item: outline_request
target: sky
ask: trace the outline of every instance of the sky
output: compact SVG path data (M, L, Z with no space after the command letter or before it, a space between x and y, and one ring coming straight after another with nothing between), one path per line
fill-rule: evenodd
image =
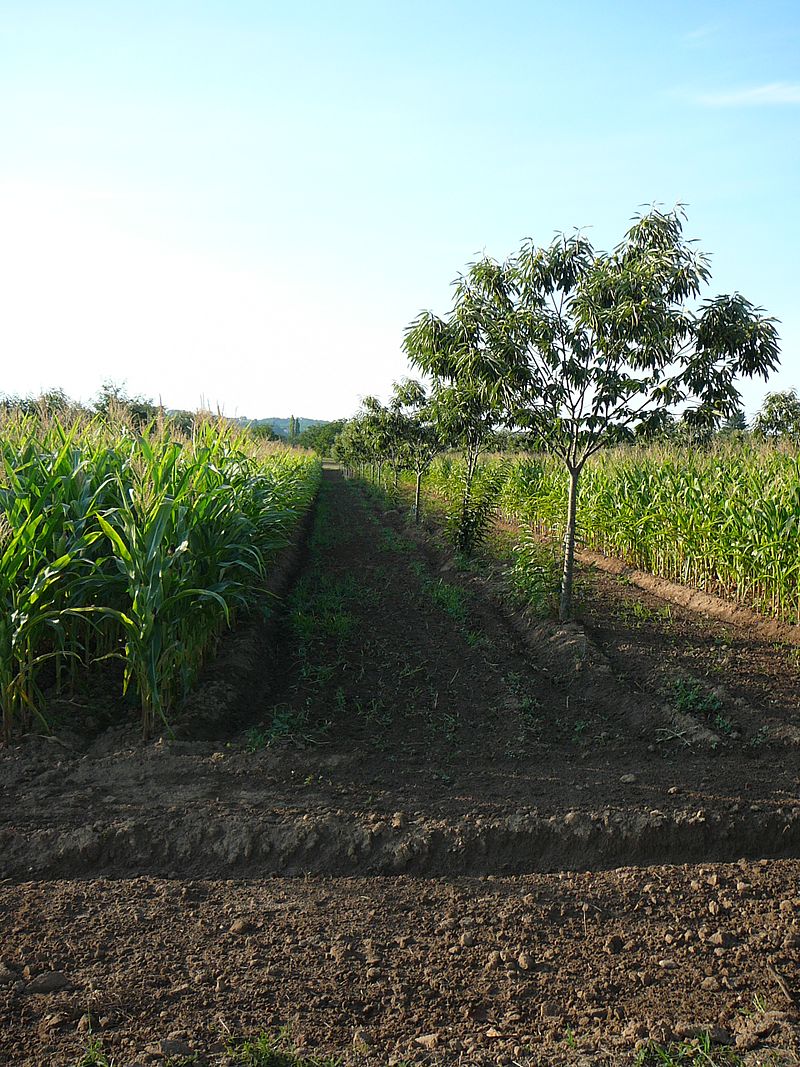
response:
M767 391L800 387L800 209L800 3L778 2L535 0L326 0L136 0L0 0L0 393L34 393L55 386L88 401L107 378L171 407L215 406L231 416L335 418L353 413L363 395L383 395L409 370L401 348L404 328L423 307L446 313L454 277L479 254L505 258L527 237L545 245L558 232L584 226L598 249L616 245L636 211L651 203L687 205L686 233L713 257L709 295L736 290L780 320L782 367L769 381L742 385L746 409L752 415Z

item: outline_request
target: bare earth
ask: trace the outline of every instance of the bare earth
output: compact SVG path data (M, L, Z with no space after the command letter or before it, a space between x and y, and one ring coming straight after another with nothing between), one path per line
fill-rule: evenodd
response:
M798 660L794 649L732 623L708 619L597 572L583 573L580 623L565 627L532 621L511 606L496 566L461 573L430 531L410 531L401 514L329 472L284 623L277 630L244 625L226 641L178 725L178 740L140 743L133 720L104 729L121 708L108 679L98 678L74 701L79 728L59 729L57 739L27 738L0 753L0 1064L77 1064L92 1029L118 1067L198 1055L201 1062L224 1063L226 1039L289 1025L294 1046L366 1063L411 1060L472 1063L627 1063L645 1038L669 1041L703 1029L756 1062L800 1063L797 993L800 988L800 840ZM676 708L675 683L696 685L715 696L714 711ZM275 735L276 714L293 727L289 741Z

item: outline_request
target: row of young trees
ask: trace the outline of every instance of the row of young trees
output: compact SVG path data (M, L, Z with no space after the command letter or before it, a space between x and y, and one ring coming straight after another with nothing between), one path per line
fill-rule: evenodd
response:
M414 516L418 523L420 517L422 480L436 456L450 447L457 447L459 443L454 437L448 437L441 418L442 412L420 382L407 379L396 384L388 405L384 406L374 397L364 398L361 413L345 423L333 442L332 455L350 471L362 475L369 474L373 480L381 480L387 467L391 486L397 490L400 473L408 470L415 474L415 493Z
M654 208L636 217L623 239L611 252L596 251L582 232L559 236L545 248L528 241L503 263L486 257L473 264L455 281L453 306L444 317L424 310L408 328L403 346L412 364L430 380L430 393L411 381L397 388L387 408L369 397L362 412L340 435L336 453L350 467L387 462L396 477L403 467L417 470L417 515L420 481L435 454L447 447L461 448L466 464L463 511L468 518L471 487L480 454L491 447L498 427L525 432L566 465L569 487L560 606L562 621L571 616L577 505L581 473L590 457L606 446L664 431L679 416L684 426L698 431L735 417L740 410L739 378L766 377L778 365L779 349L775 320L738 293L700 299L710 275L709 259L682 233L686 215L680 206L670 212Z

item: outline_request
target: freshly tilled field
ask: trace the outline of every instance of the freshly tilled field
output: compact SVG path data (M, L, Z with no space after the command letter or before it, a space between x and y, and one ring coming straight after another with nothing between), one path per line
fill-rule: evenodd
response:
M286 1029L282 1041L306 1058L330 1054L353 1063L633 1064L638 1048L710 1035L715 1063L797 1064L800 1049L796 998L800 981L799 751L795 744L797 680L785 651L753 634L676 612L668 618L646 597L604 579L585 629L530 624L504 608L493 577L458 573L433 542L404 528L400 515L329 474L303 567L275 648L247 627L228 638L189 706L204 713L196 734L181 720L178 741L139 742L134 723L91 738L64 730L56 741L27 737L0 754L0 1063L29 1066L101 1063L98 1041L113 1066L241 1063L239 1039ZM713 688L735 730L725 737L706 716L678 713L665 704L664 681L689 674ZM729 671L727 691L712 672Z
M635 868L598 873L422 880L383 877L191 881L153 879L64 881L3 885L0 910L4 939L0 997L7 1062L26 1067L74 1064L90 1026L121 1065L162 1062L169 1054L197 1054L210 1063L223 1064L227 1039L288 1025L294 1046L308 1054L337 1053L370 1065L404 1060L512 1064L631 1062L632 1051L648 1037L664 1042L706 1031L740 1051L776 1049L787 1064L800 1049L800 1031L792 998L800 963L800 867L796 861L743 862L739 864Z

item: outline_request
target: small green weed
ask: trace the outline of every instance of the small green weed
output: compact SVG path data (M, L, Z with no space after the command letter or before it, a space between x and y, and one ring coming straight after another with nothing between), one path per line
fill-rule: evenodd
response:
M754 993L753 998L753 1004L754 1012L759 1013L766 1013L769 1009L767 1002L763 995L758 993Z
M423 585L429 579L429 572L427 566L419 559L413 558L408 561L409 567Z
M745 1061L729 1046L713 1046L710 1037L707 1033L700 1037L663 1046L653 1041L649 1042L638 1052L634 1061L635 1067L744 1067Z
M671 685L671 698L676 710L683 713L692 714L714 715L720 712L722 708L722 701L715 695L707 691L699 682L679 679Z
M767 725L762 725L745 744L745 747L752 750L757 750L764 746L769 741L769 729Z
M441 579L426 584L426 591L434 603L457 621L464 622L468 613L466 592L459 587L445 582Z
M86 1050L77 1062L76 1067L114 1067L113 1061L109 1060L103 1049L102 1040L95 1038L90 1038Z
M573 726L572 737L574 743L579 743L585 739L586 732L590 725L590 723L586 720L576 720Z
M380 534L380 547L382 551L403 555L412 554L416 549L415 543L409 539L397 534L395 530L387 526L382 526Z
M340 1067L341 1061L337 1059L328 1057L305 1056L293 1048L285 1031L280 1031L275 1034L263 1033L254 1039L228 1039L227 1048L228 1062L236 1067Z
M268 723L252 727L246 734L246 747L249 752L258 752L275 744L292 739L307 741L317 741L327 733L331 726L330 722L315 723L312 730L310 726L310 698L305 707L297 709L287 704L278 705L272 709L272 717Z
M752 1008L740 1008L739 1013L745 1017L750 1017L765 1013L769 1011L770 1007L765 997L761 993L757 992L752 995Z
M649 622L653 618L655 613L650 609L641 601L635 599L631 606L631 613L634 619L639 623Z
M304 643L329 639L341 642L347 639L356 627L357 621L353 615L344 611L319 609L307 612L298 610L293 612L291 618L291 624L299 640Z
M733 724L729 718L719 713L714 716L713 725L717 732L726 736L728 736L733 733Z
M469 646L473 648L482 648L488 646L490 642L485 634L476 630L470 630L464 635Z

